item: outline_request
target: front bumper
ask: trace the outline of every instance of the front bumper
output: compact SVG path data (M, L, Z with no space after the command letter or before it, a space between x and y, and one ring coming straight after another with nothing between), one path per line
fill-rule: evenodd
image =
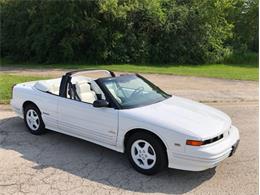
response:
M239 142L239 134L238 129L234 126L232 126L229 135L221 140L215 143L199 147L188 146L188 147L187 151L183 154L181 154L173 153L171 157L169 157L169 167L172 168L184 170L195 171L200 171L215 167L222 161L230 156L232 156L236 150Z

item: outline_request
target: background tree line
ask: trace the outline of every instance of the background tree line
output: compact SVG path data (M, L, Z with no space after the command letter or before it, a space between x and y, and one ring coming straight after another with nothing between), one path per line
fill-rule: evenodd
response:
M91 0L59 1L34 0L28 1L0 0L1 11L1 57L10 58L14 60L44 63L83 62L94 63L174 63L189 64L220 62L226 56L234 52L242 53L249 51L258 52L258 0L252 0Z

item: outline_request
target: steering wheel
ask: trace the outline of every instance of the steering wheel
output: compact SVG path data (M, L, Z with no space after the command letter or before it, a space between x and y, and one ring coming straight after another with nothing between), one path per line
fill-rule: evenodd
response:
M136 89L135 90L130 96L130 98L131 98L141 93L144 89L143 87L139 87Z

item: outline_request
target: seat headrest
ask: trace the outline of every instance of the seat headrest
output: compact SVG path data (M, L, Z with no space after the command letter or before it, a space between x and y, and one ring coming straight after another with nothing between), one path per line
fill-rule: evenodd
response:
M81 93L91 92L91 90L90 85L86 82L76 82L76 90L80 92Z
M37 81L34 85L35 88L39 90L44 92L48 92L49 90L48 85L43 81Z

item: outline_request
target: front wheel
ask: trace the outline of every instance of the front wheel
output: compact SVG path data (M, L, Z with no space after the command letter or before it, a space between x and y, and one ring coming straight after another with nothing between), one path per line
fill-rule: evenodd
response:
M35 105L32 104L27 106L26 107L24 111L24 120L26 125L28 129L32 134L37 135L41 134L45 132L45 126L41 117L41 114L39 110Z
M167 166L167 155L165 149L165 148L160 140L155 136L151 134L145 132L141 132L135 134L130 137L127 143L126 150L129 160L133 167L139 172L143 174L150 175L156 174Z

